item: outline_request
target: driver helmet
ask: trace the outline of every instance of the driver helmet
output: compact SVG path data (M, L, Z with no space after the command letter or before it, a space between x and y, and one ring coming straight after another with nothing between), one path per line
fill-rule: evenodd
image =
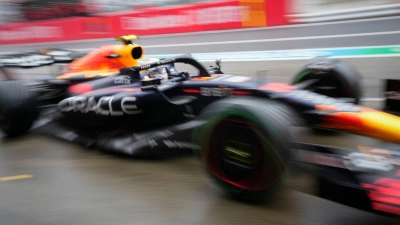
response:
M147 73L150 78L158 78L162 80L168 80L168 76L167 69L163 66L160 66L156 67L147 69ZM146 64L156 62L160 60L156 58L149 58L145 60L145 62Z

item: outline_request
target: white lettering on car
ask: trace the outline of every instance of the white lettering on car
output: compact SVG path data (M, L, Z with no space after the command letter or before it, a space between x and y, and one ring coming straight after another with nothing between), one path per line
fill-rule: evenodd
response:
M58 104L60 111L65 112L72 112L70 111L84 113L94 112L94 113L107 116L107 115L114 116L123 116L124 114L131 115L137 114L142 112L142 110L139 110L136 104L136 97L130 97L128 96L121 99L120 104L121 110L113 108L114 98L113 96L105 96L101 97L98 101L93 97L88 98L84 96L77 96L66 99L62 101Z
M131 84L131 78L129 77L118 77L114 79L114 84L122 84L124 85Z
M350 170L370 170L389 171L395 168L394 167L390 162L388 158L384 156L374 155L362 153L354 152L345 157L348 160L346 164Z
M122 113L124 112L120 111L113 110L112 105L113 100L114 96L112 97L111 97L108 103L109 104L110 114L112 116L121 116L124 114Z
M142 70L144 70L149 68L152 66L150 64L147 64L143 65L139 68Z
M137 110L137 105L135 104L136 100L136 98L134 97L124 97L121 102L121 107L124 113L129 114L136 114Z
M210 96L221 97L229 95L231 95L232 89L230 88L213 88L201 87L200 90L200 94L204 96Z
M106 97L101 97L98 102L97 104L96 111L98 113L102 115L109 115L110 112L108 111L110 110L104 109L101 107L103 101L110 101L108 100L112 98L111 97L105 96Z
M292 159L298 161L314 164L332 167L341 168L346 168L345 164L344 163L344 159L336 155L332 154L321 153L298 149L293 149L292 152Z

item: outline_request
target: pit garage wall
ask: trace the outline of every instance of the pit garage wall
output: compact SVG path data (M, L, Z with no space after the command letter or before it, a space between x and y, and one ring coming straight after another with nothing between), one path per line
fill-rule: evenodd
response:
M318 13L323 13L328 11L339 10L347 10L371 6L379 6L387 4L393 4L400 3L400 0L293 0L292 8L292 12L295 14Z
M231 0L225 1L202 3L181 6L157 8L151 8L140 11L98 15L94 17L80 17L33 22L19 23L0 27L0 44L13 44L47 42L79 40L88 39L106 38L129 34L135 34L140 36L204 31L258 27L284 25L289 23L286 17L288 5L290 0Z

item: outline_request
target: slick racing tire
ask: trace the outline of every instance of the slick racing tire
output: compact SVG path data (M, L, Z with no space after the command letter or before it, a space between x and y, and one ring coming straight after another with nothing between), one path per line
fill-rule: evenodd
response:
M15 80L13 81L6 81L0 82L0 128L3 132L9 136L18 136L23 134L27 132L31 127L33 123L36 119L38 115L38 112L34 95L29 89L23 81Z
M343 99L347 102L355 104L359 104L362 94L361 76L358 73L353 67L346 63L338 60L324 59L308 64L295 75L292 82L293 85L298 85L306 83L310 81L310 85L303 88L305 89L320 94L335 98Z
M249 201L263 201L270 200L281 185L288 165L290 152L295 133L295 128L299 128L300 120L290 108L280 103L269 100L253 98L226 98L212 104L203 110L199 118L208 121L193 132L193 142L200 146L199 157L210 176L230 195L240 200Z

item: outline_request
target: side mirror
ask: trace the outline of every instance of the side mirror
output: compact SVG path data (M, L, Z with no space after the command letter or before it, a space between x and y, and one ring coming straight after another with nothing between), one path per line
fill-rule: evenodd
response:
M215 62L216 65L215 66L211 66L208 68L207 69L210 74L223 74L223 72L221 70L221 59L216 59Z
M222 68L221 67L221 59L217 59L216 58L215 63L218 69Z

